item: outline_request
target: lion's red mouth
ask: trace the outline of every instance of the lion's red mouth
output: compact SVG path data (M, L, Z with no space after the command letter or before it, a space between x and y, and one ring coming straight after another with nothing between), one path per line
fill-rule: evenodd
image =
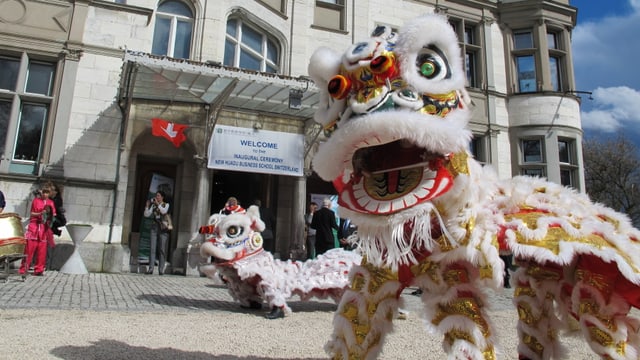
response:
M354 175L358 177L363 175L368 176L381 173L410 168L418 166L428 166L434 168L439 166L433 162L440 162L446 160L446 156L430 152L423 148L414 145L405 140L399 140L387 144L359 149L353 155L352 160Z
M425 202L443 194L450 189L453 184L453 177L446 167L450 156L434 153L403 140L399 140L387 144L358 149L352 157L353 173L347 184L345 184L339 198L339 204L357 212L379 214L387 214L397 212Z

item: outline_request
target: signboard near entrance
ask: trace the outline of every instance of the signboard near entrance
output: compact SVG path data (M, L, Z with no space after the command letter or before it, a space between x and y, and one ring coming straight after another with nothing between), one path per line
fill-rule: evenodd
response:
M216 125L213 132L208 151L208 168L280 175L303 176L304 135L263 130L259 130L221 125Z

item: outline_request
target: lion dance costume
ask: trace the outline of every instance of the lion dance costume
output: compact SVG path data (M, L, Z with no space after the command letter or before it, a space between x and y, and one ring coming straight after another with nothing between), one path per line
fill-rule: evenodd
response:
M561 358L564 350L557 336L570 317L577 319L582 334L594 352L604 359L639 359L638 320L628 316L630 308L640 306L640 232L631 225L627 217L590 201L585 195L538 178L520 177L503 180L471 158L467 150L472 133L466 128L470 117L461 54L454 32L443 15L429 14L410 22L396 34L387 27L376 27L369 40L352 45L342 55L327 48L317 48L310 61L309 72L322 93L321 105L314 117L324 128L327 139L313 159L314 170L338 189L341 217L349 218L358 226L359 246L364 256L362 264L351 269L351 285L342 298L334 319L334 332L325 349L334 359L373 359L378 357L399 305L399 295L406 286L421 287L427 326L444 335L443 346L450 359L496 359L496 336L486 312L487 300L484 288L501 289L505 267L499 256L500 250L512 251L518 268L511 279L518 315L519 359L542 359Z
M355 252L338 249L330 250L316 259L303 262L295 261L282 261L274 258L270 252L263 250L263 242L260 233L266 227L259 216L259 209L255 206L250 206L245 213L235 213L227 215L215 214L210 217L209 224L200 228L199 232L205 235L206 241L200 245L201 257L213 257L213 263L200 266L200 271L215 281L219 274L227 284L231 296L243 306L249 308L260 309L264 300L270 306L271 312L267 314L267 318L280 318L291 312L291 308L287 304L287 300L297 294L301 300L331 298L338 303L349 283L348 274L351 268L361 263L361 256Z

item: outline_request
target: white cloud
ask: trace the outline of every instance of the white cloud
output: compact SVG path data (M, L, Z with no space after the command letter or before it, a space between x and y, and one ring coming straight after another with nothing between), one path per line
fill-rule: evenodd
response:
M592 111L584 112L581 114L582 124L583 128L586 129L599 131L603 131L608 133L615 132L620 128L620 123L612 116L610 112L599 110L594 110Z
M624 86L603 88L599 87L593 91L593 102L592 106L593 110L587 111L581 113L582 125L584 129L595 130L607 132L615 132L622 128L630 127L634 129L640 125L640 91Z
M596 135L603 132L610 133L623 130L631 136L636 136L640 142L640 92L640 77L637 70L637 63L640 58L640 42L637 34L640 34L640 0L627 0L624 9L629 9L628 13L622 15L608 16L584 22L579 21L572 34L572 51L577 89L583 91L593 91L593 100L583 100L581 117L584 132Z
M572 34L572 49L577 88L581 90L591 90L597 87L628 86L632 88L640 89L640 76L637 76L637 61L640 57L640 48L637 36L640 32L640 0L629 0L632 10L629 14L608 17L584 23L578 23Z

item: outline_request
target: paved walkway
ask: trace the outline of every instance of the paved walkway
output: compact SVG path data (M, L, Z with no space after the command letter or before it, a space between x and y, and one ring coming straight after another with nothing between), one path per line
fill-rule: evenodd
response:
M56 271L47 271L44 276L28 276L24 282L19 276L10 276L5 283L0 282L0 308L83 309L121 311L133 310L137 311L178 310L227 310L238 307L228 293L226 287L214 284L212 280L202 277L190 277L166 275L122 274L91 273L83 275L62 274Z
M47 271L44 276L28 276L24 282L19 276L10 276L4 284L0 279L0 309L42 309L128 311L156 311L160 310L183 311L196 310L239 311L239 304L233 300L225 286L216 284L210 279L203 277L168 275L163 276L128 273L119 274L93 273L82 275L65 274L54 271ZM296 296L288 302L293 311L310 311L335 306L332 300L301 301ZM507 290L504 294L493 294L492 299L492 308L498 310L511 309L511 291ZM403 298L409 311L417 311L421 306L419 297L408 295L414 289L405 289Z
M3 333L0 337L0 358L7 358L8 354L21 354L20 358L31 359L100 360L138 359L143 360L207 360L211 359L248 360L274 359L278 360L327 359L323 348L332 331L332 320L336 305L330 300L301 301L295 298L288 302L294 313L284 319L268 320L263 317L269 310L248 311L242 308L229 295L225 286L215 284L209 278L163 275L89 273L85 275L72 275L51 271L40 277L28 276L24 282L19 276L10 276L7 282L0 282L0 318L3 324ZM420 314L421 298L408 294L414 289L405 289L402 296L410 313L407 320L394 321L394 331L389 335L379 360L403 359L438 360L446 357L441 346L442 337L425 331ZM516 359L516 326L517 314L511 303L513 290L489 295L490 312L501 351L500 359ZM592 354L580 338L564 338L570 360L593 359Z

